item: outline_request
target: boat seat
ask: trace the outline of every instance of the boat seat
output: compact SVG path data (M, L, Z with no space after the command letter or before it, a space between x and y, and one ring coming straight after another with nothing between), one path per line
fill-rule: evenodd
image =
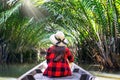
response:
M86 74L81 74L80 80L89 80L87 79L88 75Z
M90 76L90 75L84 72L78 68L75 68L73 71L73 73L80 73L81 75L79 80L89 80ZM92 78L91 77L91 79L92 79Z
M35 69L36 73L42 73L41 69L36 69L36 71Z
M26 75L25 77L20 80L34 80L36 79L32 76L34 75Z
M80 68L79 70L79 68L76 68L72 71L75 72L79 73Z
M25 76L22 80L35 80L35 78L33 77L35 74L42 73L42 72L39 68L37 69L36 69L29 74L30 75Z

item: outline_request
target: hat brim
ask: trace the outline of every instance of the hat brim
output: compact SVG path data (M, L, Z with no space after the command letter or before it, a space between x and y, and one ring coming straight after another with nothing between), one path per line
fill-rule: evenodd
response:
M52 43L52 44L57 45L55 44L58 43L58 42L55 37L55 34L54 34L49 37L51 38L49 38ZM64 41L66 44L62 43L64 42L60 42L59 44L56 44L59 46L67 46L65 45L68 44L68 41L65 37Z

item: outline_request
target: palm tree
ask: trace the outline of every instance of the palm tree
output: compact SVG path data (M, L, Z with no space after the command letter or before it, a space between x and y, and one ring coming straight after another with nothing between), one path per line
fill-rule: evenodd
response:
M115 57L116 53L115 47L117 42L116 43L117 34L119 30L118 23L119 25L118 18L118 7L117 9L116 4L119 4L119 1L109 0L100 1L98 0L73 0L75 1L68 0L63 2L62 0L55 0L44 4L45 8L51 13L51 18L50 20L55 24L59 25L64 28L65 28L65 32L68 32L69 35L73 37L75 45L75 47L76 45L79 51L80 49L80 45L82 44L86 45L82 48L87 48L88 54L92 60L93 58L95 62L99 62L102 65L106 68L116 68L116 70L119 66L119 65ZM100 58L99 61L98 60L98 58ZM77 53L80 54L82 53Z
M39 20L36 15L32 15L35 14L33 13L29 10L29 12L32 14L29 16L27 16L23 10L24 8L29 6L24 5L25 3L21 1L13 0L9 0L11 1L4 0L4 2L1 1L2 5L3 5L1 9L0 16L1 16L0 21L0 51L1 59L0 61L3 63L8 61L9 62L14 61L23 62L23 57L26 53L28 51L33 51L34 53L36 47L44 47L43 42L43 39L45 42L45 39L48 33L44 27L45 25L46 24L42 22L44 21L45 22L44 18L42 17L43 20L42 21L40 17ZM29 56L32 54L28 53L28 57ZM33 8L35 9L34 5ZM43 46L41 46L42 44ZM32 55L34 55L33 53Z
M34 0L36 1L32 2L29 0L26 1L28 2L13 0L12 2L13 4L9 6L9 5L5 4L8 6L0 8L1 13L0 14L1 17L0 22L0 45L2 48L2 57L4 53L7 60L7 58L6 54L10 55L11 54L15 55L16 53L20 54L22 59L23 53L32 49L41 47L45 47L45 48L49 46L49 41L48 39L50 35L58 30L62 30L65 34L70 42L69 46L74 46L77 50L78 54L77 52L76 56L81 58L80 56L83 55L87 56L93 61L102 65L103 65L103 67L107 69L112 68L116 69L120 67L118 62L115 57L118 52L118 47L116 44L118 40L119 28L119 16L118 16L120 11L118 6L120 2L119 0L67 0L51 0L47 2L43 3L45 2L40 0ZM5 53L3 51L3 48L6 46L4 50L8 52ZM77 59L79 62L79 58Z

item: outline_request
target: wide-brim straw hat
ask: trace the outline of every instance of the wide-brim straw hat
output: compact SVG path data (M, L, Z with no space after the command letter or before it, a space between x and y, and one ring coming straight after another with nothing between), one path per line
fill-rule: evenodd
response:
M68 41L65 37L64 33L61 31L57 31L56 34L51 35L49 39L50 39L50 40L54 45L61 46L67 46L68 42Z

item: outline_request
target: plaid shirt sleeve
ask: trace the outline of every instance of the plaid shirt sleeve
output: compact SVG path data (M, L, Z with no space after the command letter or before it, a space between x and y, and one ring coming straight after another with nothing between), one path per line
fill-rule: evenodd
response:
M74 58L70 50L68 49L70 48L66 48L67 56L68 60L71 62L75 61L74 60Z
M48 48L46 56L47 63L51 62L49 61L55 58L55 56L53 52L54 48L54 46L53 46L49 48Z

